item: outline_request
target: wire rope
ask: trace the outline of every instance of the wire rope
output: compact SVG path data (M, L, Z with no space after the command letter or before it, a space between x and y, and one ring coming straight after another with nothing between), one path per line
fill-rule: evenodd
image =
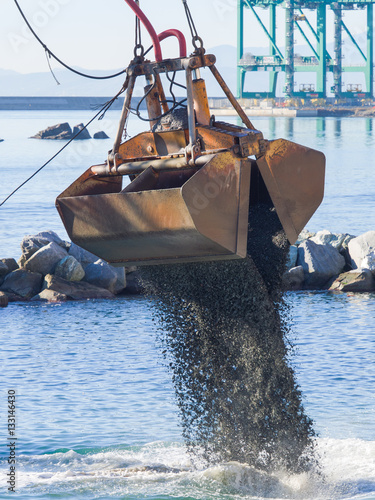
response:
M0 203L0 207L4 205L7 200L8 200L20 189L43 169L53 160L74 140L99 116L99 120L103 118L106 112L114 102L126 89L124 85L121 89L113 98L106 102L96 114L85 124L83 128L76 133L68 142L47 161L38 169L15 189Z
M44 49L48 57L52 57L64 67L70 71L80 76L91 79L102 80L114 78L123 74L126 72L126 69L120 71L114 74L110 75L101 76L91 75L81 72L73 68L64 62L53 53L39 37L31 25L23 11L20 6L17 0L14 1L23 19L33 35L36 39L41 45ZM58 82L52 70L48 61L49 66L52 73L58 84Z

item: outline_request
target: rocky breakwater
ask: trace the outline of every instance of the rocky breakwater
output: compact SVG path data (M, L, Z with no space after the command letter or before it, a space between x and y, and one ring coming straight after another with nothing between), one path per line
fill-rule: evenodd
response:
M64 241L54 231L47 231L24 237L21 244L22 255L17 262L14 258L8 258L0 259L0 306L6 306L10 302L30 300L37 301L57 302L71 300L81 300L97 298L113 298L117 295L124 293L138 293L142 291L138 278L138 271L134 268L113 267L102 260L73 243Z
M375 231L369 231L357 237L346 233L334 233L324 230L317 233L302 232L296 245L290 246L289 258L286 272L283 278L285 290L314 290L318 289L342 292L375 292Z
M35 139L62 140L70 140L74 138L76 140L84 140L92 138L88 130L84 127L83 123L77 125L72 128L68 122L64 122L56 125L51 126L39 132L30 138ZM109 138L104 131L101 131L94 133L93 138L96 139L107 139Z

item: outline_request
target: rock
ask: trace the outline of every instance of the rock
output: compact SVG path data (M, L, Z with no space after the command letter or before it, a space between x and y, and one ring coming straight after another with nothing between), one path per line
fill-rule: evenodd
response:
M6 291L6 294L8 298L8 302L10 303L15 302L19 302L23 301L24 302L29 301L29 298L27 297L23 297L19 295L9 291Z
M331 277L339 274L345 265L345 259L335 248L328 244L324 245L319 245L310 240L307 240L298 247L298 255L297 264L303 267L305 275L305 281L306 285L316 288L321 288Z
M4 263L1 260L0 263L0 279L7 275L9 272L8 266Z
M75 300L79 300L99 298L113 298L114 296L110 291L85 282L70 282L59 277L50 274L45 277L43 285L43 289L51 290L66 295L70 299Z
M36 301L57 302L63 302L68 300L69 298L68 296L62 293L52 290L48 289L44 289L38 294L33 297L32 297L31 301Z
M343 255L345 259L346 265L344 270L347 271L351 270L352 268L351 258L349 253L348 246L349 242L356 237L347 234L343 242L342 243L340 250L339 250L341 255Z
M369 292L375 290L375 282L374 277L372 273L369 269L361 269L357 270L352 270L348 272L340 274L330 287L329 290L333 291L352 292Z
M0 307L7 307L8 305L9 300L7 294L3 292L0 291Z
M340 251L344 244L347 246L349 239L355 238L347 233L332 233L327 230L323 230L318 232L314 236L309 239L315 243L324 245L329 244Z
M290 269L284 273L283 278L283 286L285 290L300 290L304 283L305 277L304 270L302 266L297 266Z
M54 242L58 244L63 247L65 246L65 242L60 238L56 232L50 230L48 231L44 231L40 232L35 235L34 236L33 234L34 238L47 241L47 243L52 242Z
M72 131L69 123L65 122L65 123L58 124L38 132L37 134L30 138L40 139L61 140L68 140L72 138Z
M39 273L31 272L27 270L23 269L18 269L13 271L7 275L1 287L1 291L10 292L24 298L30 298L39 293L41 290L43 280L43 276Z
M362 261L361 268L364 269L369 269L374 275L375 273L375 251L371 251Z
M63 248L65 248L66 243L53 231L45 231L39 233L35 235L29 235L24 237L21 243L21 247L22 255L19 261L20 266L23 267L24 261L31 257L35 253L44 246L48 245L49 243L54 242ZM22 260L22 266L20 262L24 256L27 258Z
M54 242L52 242L45 246L44 246L35 253L26 261L24 265L25 269L33 272L37 272L41 274L46 275L53 272L58 262L62 259L68 255L66 250Z
M114 294L115 287L118 277L118 276L111 266L102 260L100 259L93 263L88 265L85 269L85 276L84 281L100 287L109 290Z
M22 254L18 262L19 266L19 267L23 267L26 260L48 243L48 242L41 243L38 239L36 239L32 236L25 236L22 241L21 244L21 248Z
M348 234L349 233L344 233L344 240L342 242L341 246L341 250L346 249L347 249L350 241L356 237L356 236Z
M15 260L13 259L1 259L0 262L0 286L1 286L4 280L6 275L10 273L12 271L18 268L18 266ZM15 263L15 267L14 269L14 265Z
M75 137L75 140L82 140L91 139L91 136L87 129L84 128L84 124L83 123L76 125L73 129L72 136L75 136L79 131L83 130L82 131L77 137Z
M127 294L132 294L136 295L143 294L145 291L143 287L139 270L136 270L126 274L126 287L124 291Z
M370 254L375 251L375 231L370 231L350 240L348 246L349 253L351 258L351 262L353 269L361 268L363 260Z
M3 258L5 259L0 259L0 263L1 262L6 265L8 269L8 273L18 269L19 266L14 258Z
M118 267L110 266L114 273L116 274L117 278L112 291L116 295L122 292L126 287L126 276L125 267Z
M306 229L303 229L299 235L297 240L295 244L296 245L298 246L299 245L304 241L314 236L315 236L316 233L311 232Z
M94 132L93 138L96 139L109 139L109 136L103 131L99 131L95 133Z
M60 277L68 281L80 281L85 277L85 272L81 264L71 255L67 255L67 256L57 263L54 273L55 275Z
M289 249L289 251L286 264L286 269L289 270L295 267L296 265L297 258L298 254L298 247L295 245L291 245Z
M25 263L27 260L27 256L23 254L22 254L18 261L17 262L19 268L24 268Z
M87 251L81 247L73 243L72 242L70 248L68 252L70 256L73 256L82 266L84 270L88 265L97 261L99 257Z

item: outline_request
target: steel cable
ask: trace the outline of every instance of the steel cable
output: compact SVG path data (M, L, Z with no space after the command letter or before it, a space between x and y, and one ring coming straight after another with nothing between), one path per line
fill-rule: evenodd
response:
M76 133L66 144L47 161L29 177L23 182L15 189L0 203L0 208L10 198L21 188L41 171L45 167L53 160L74 140L99 116L99 119L103 118L103 117L106 112L117 98L127 89L123 86L119 92L110 100L106 102L96 114L85 124L83 128Z
M74 69L65 63L54 54L44 43L35 32L21 8L17 0L14 1L23 19L33 35L36 39L41 45L44 49L46 53L49 57L52 57L64 67L70 71L80 76L87 78L101 80L109 79L114 78L123 74L126 72L126 69L120 71L120 72L110 75L102 76L98 76L86 74ZM51 71L56 81L55 74Z

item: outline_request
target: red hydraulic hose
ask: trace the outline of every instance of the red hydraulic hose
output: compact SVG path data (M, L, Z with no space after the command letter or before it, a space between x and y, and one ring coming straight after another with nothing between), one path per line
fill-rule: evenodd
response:
M180 52L180 57L186 57L187 50L185 37L184 36L182 32L176 29L168 29L159 34L158 37L159 41L161 41L169 37L174 36L178 39Z
M125 0L129 7L131 8L138 18L143 24L147 30L151 38L155 54L155 60L158 62L162 61L162 54L159 39L153 27L143 12L135 2L134 0Z

